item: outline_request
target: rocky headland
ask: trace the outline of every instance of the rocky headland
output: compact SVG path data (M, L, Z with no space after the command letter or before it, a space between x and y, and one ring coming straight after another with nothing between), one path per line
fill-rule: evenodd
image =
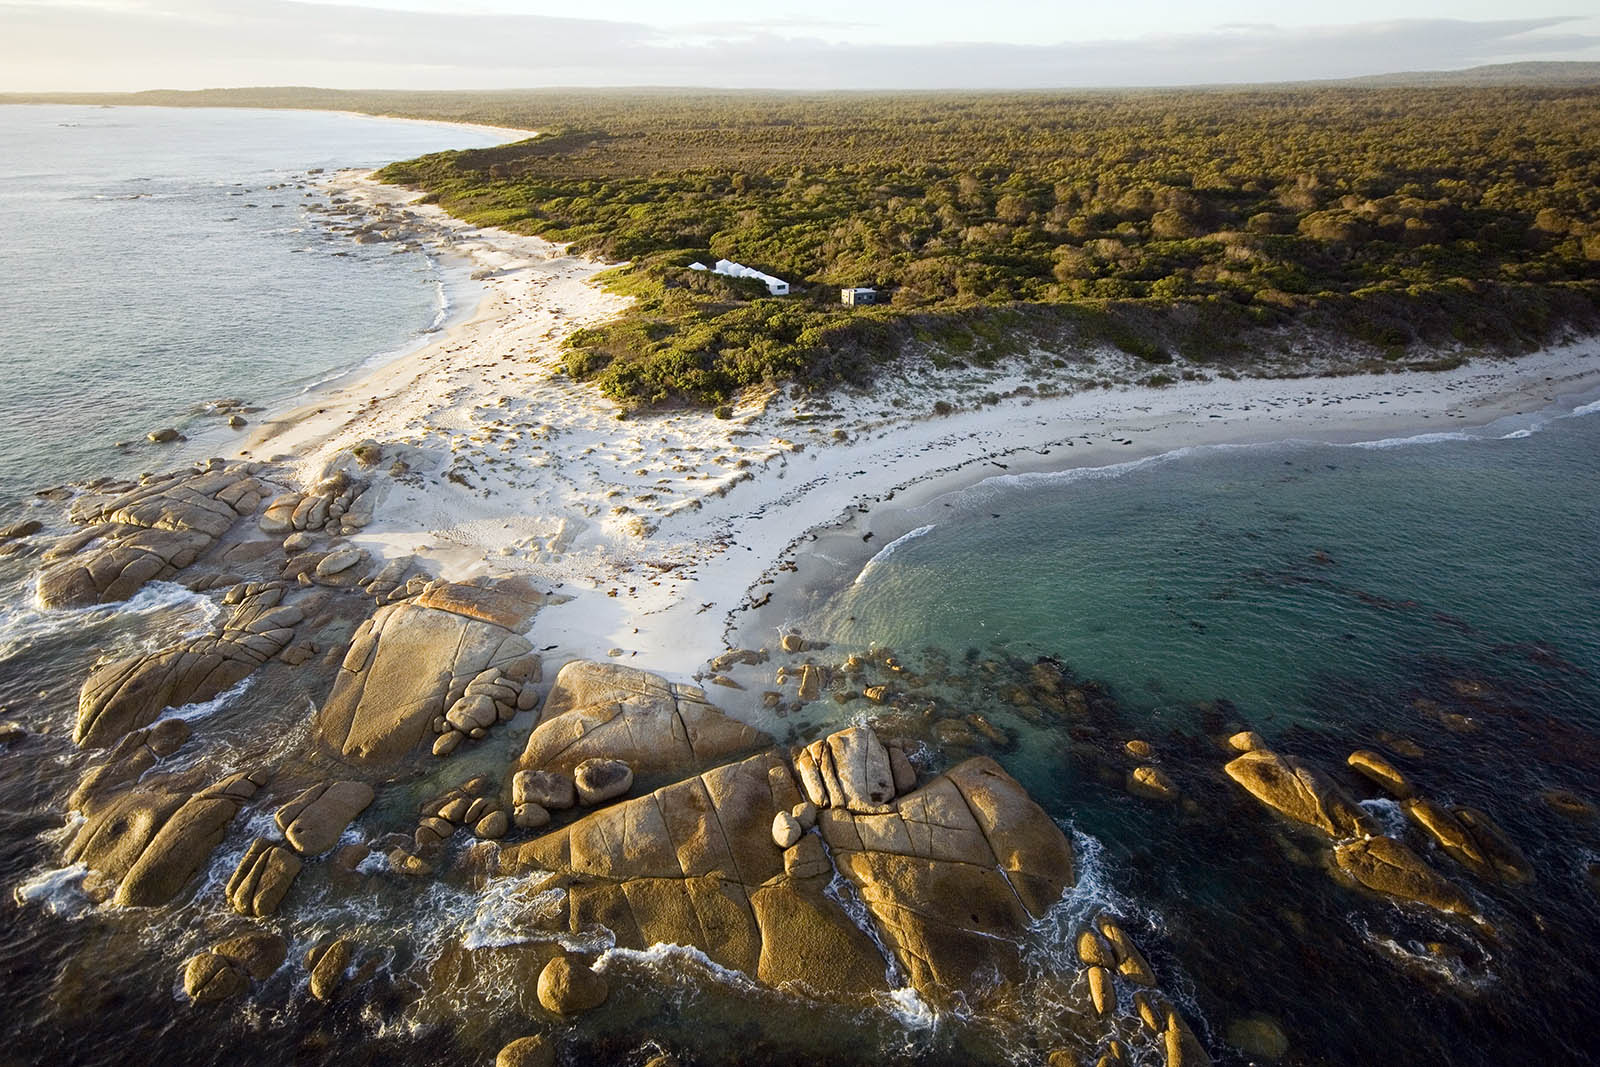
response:
M38 597L54 607L133 597L149 582L175 582L216 599L211 630L92 665L83 677L72 741L86 754L77 786L61 801L70 826L60 858L82 871L81 892L149 928L201 913L204 942L182 957L172 1012L364 999L364 987L404 980L408 995L380 997L398 1017L426 1022L485 979L513 986L531 1031L501 1053L506 1062L552 1062L570 1020L631 992L611 981L616 953L681 946L713 969L802 1000L879 1009L894 998L1009 1030L1008 1043L1050 1063L1207 1063L1208 1051L1116 914L1092 910L1058 929L1077 877L1071 840L1003 767L1016 738L996 717L959 707L960 680L938 666L918 672L886 650L839 656L791 631L772 649L728 649L700 671L730 695L766 675L760 703L775 719L827 698L854 710L850 726L780 738L721 709L704 689L603 659L548 660L535 646L541 612L564 599L524 577L440 580L408 557L385 561L349 542L372 518L357 458L302 490L271 464L214 461L129 483L101 481L73 493L69 533L22 532L39 562ZM1247 732L1219 733L1213 772L1304 838L1290 849L1349 889L1433 912L1495 936L1459 877L1519 886L1534 876L1517 846L1484 811L1432 801L1386 755L1367 748L1351 753L1344 782ZM330 896L345 913L367 893L403 909L427 907L435 885L477 896L510 933L485 947L454 928L421 953L404 926L327 922ZM1105 693L1040 660L1007 684L985 681L1024 722L1051 724L1087 741L1116 719ZM1193 815L1200 809L1149 741L1129 736L1100 750L1131 796ZM225 746L207 745L208 719L184 711L253 686L270 693L291 678L321 699L239 726ZM1391 799L1453 869L1440 871L1353 798L1362 786ZM1042 951L1042 930L1062 941Z
M1459 407L1493 396L1481 418L1595 376L1585 351L1548 354L1515 371L1477 368L1423 382L1345 381L1325 394L1284 382L1199 382L1180 399L1152 390L1060 396L1020 385L950 416L931 414L934 394L898 382L882 398L754 399L728 417L622 413L558 373L560 338L616 306L587 283L599 269L523 238L473 231L359 185L373 203L334 205L355 240L448 244L480 263L490 295L467 331L260 429L236 458L48 491L64 511L0 529L0 553L35 566L37 604L57 619L175 589L207 608L203 626L123 641L64 681L77 691L68 787L50 801L59 868L104 927L55 977L55 999L86 1016L110 1002L106 974L169 975L168 1019L302 1021L345 1010L371 1030L448 1034L433 1052L450 1061L543 1064L597 1055L581 1020L605 1019L634 1043L606 1053L633 1057L658 1019L668 974L757 998L752 1014L840 1010L965 1027L953 1058L1066 1065L1197 1064L1239 1050L1266 1062L1285 1056L1290 1039L1271 1015L1200 1018L1176 941L1193 940L1218 967L1232 950L1318 955L1333 937L1287 904L1278 927L1214 941L1208 930L1175 931L1082 878L1091 858L1020 782L1030 759L1097 781L1145 818L1214 844L1217 864L1248 863L1291 885L1312 876L1377 930L1371 940L1418 980L1478 990L1496 979L1508 895L1536 880L1526 849L1487 811L1432 788L1415 742L1387 732L1331 754L1268 745L1217 702L1200 713L1204 736L1160 737L1123 717L1112 694L1045 656L950 661L880 649L834 650L792 629L734 648L732 618L760 608L818 526L847 523L855 547L906 531L870 525L878 503L1003 471L1100 462L1299 427L1386 432L1410 417L1466 419ZM1447 730L1471 730L1492 697L1464 682L1417 711ZM1595 808L1574 791L1550 789L1541 801L1554 818L1589 826ZM0 745L24 756L37 740L29 722L1 722ZM657 1049L691 1063L695 1048Z

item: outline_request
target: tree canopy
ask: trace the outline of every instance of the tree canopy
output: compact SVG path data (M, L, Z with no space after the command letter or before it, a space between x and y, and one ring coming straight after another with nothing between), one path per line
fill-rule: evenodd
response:
M439 153L385 168L382 178L419 187L457 217L575 244L576 250L630 263L611 283L639 298L621 319L573 338L569 368L623 402L723 401L745 385L787 380L820 385L860 378L915 337L1037 341L1085 331L1156 359L1171 348L1205 361L1239 358L1256 327L1304 324L1396 352L1454 342L1512 348L1539 343L1567 325L1593 328L1600 286L1600 88L1350 88L1140 92L820 94L614 92L523 94L458 115L542 130L540 138L487 149ZM760 288L683 268L705 258L730 258L792 281L796 296L772 299ZM884 289L887 304L866 310L839 307L837 288L860 284Z

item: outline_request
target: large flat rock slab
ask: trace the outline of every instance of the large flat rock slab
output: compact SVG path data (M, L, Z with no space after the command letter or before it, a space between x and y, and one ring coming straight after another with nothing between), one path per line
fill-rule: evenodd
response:
M894 802L889 813L863 814L832 807L819 814L819 826L839 871L855 885L883 939L898 958L912 985L934 1004L950 1004L963 997L971 1004L1023 977L1023 944L1030 925L1045 914L1074 881L1073 855L1063 832L993 759L971 758Z
M289 644L303 615L299 608L283 604L284 588L279 585L239 586L226 597L235 609L222 629L151 653L125 657L95 668L80 691L74 741L81 746L111 745L125 735L152 723L165 709L210 700L245 678Z
M117 906L157 906L169 902L191 881L220 842L238 810L268 778L262 772L234 774L209 787L189 792L176 783L140 785L91 803L66 852L66 861L83 863L92 871L84 886L96 895L109 896Z
M518 769L570 771L589 758L612 758L628 763L638 779L680 777L772 745L770 736L731 718L709 703L700 689L672 684L654 674L609 663L579 660L563 665L544 704L539 725L530 736L517 765Z
M38 596L43 606L55 608L114 602L133 596L147 581L168 579L190 565L228 532L240 518L254 514L271 488L256 476L262 468L258 464L214 462L87 493L73 501L68 516L86 529L63 540L45 554L46 567L39 577Z
M496 623L412 602L400 602L380 608L358 629L318 718L318 731L325 744L344 760L361 763L385 763L402 759L431 734L436 719L442 720L480 674L497 671L499 679L519 697L524 680L537 679L538 659L526 638Z
M786 851L775 846L770 831L775 815L801 802L800 792L784 760L773 751L702 773L644 796L606 807L556 832L504 851L501 872L549 871L559 875L567 890L570 927L574 932L600 924L614 932L618 946L643 949L659 943L696 946L715 962L775 986L793 985L831 996L857 996L885 988L885 961L872 941L825 892L833 872L814 833Z
M568 920L573 932L604 925L624 948L666 943L696 946L716 962L776 986L792 982L826 996L847 997L883 988L886 979L879 943L892 953L901 972L931 1004L973 1006L1025 979L1024 952L1033 924L1052 908L1075 879L1072 851L1062 831L992 759L974 758L868 814L834 806L818 815L817 830L778 835L775 826L795 817L805 798L789 762L771 751L699 774L596 812L552 833L502 852L501 873L553 872L567 891ZM838 873L850 882L866 910L870 933L849 920L836 892L822 893ZM823 742L843 751L875 752L871 729L857 726Z

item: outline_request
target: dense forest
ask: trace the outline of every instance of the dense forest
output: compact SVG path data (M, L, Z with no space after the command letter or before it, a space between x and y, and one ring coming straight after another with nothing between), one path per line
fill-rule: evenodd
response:
M543 137L497 148L437 154L386 168L383 178L420 187L457 216L554 238L632 266L612 283L639 298L624 318L574 337L569 369L624 402L721 401L743 386L785 378L821 384L869 375L873 361L923 338L948 351L998 352L1062 337L1110 341L1148 359L1234 360L1248 347L1252 327L1295 323L1352 337L1400 359L1415 344L1514 347L1542 341L1561 325L1592 326L1600 293L1600 89L1324 89L1320 90L991 95L701 96L610 94L555 99L527 120ZM772 299L759 284L685 270L690 261L729 258L792 281L796 295ZM871 310L840 307L839 287L877 286L889 302Z
M572 338L568 369L625 403L724 402L743 386L787 380L818 385L866 379L876 363L920 343L944 358L982 359L1027 347L1109 342L1149 361L1244 362L1263 330L1282 327L1340 338L1403 365L1460 347L1516 350L1600 322L1600 87L1312 87L1129 92L825 94L632 91L331 95L324 105L539 129L539 138L484 150L439 153L385 168L384 179L418 187L456 216L573 243L581 251L630 263L609 282L639 299L623 318ZM724 256L791 281L793 296L773 299L760 284L685 269ZM876 286L887 302L871 309L840 306L840 286Z

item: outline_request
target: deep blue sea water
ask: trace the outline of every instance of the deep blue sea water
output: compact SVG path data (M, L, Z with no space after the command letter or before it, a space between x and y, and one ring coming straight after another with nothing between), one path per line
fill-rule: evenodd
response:
M479 147L513 138L478 129L327 113L225 109L116 108L0 105L0 316L7 338L0 350L0 508L36 488L76 478L171 466L172 450L119 453L110 446L164 426L204 430L217 422L193 419L193 406L227 396L266 406L286 400L311 383L412 343L447 311L447 271L420 252L398 252L389 244L362 245L328 234L305 209L320 198L303 186L310 168L370 167L440 149Z

